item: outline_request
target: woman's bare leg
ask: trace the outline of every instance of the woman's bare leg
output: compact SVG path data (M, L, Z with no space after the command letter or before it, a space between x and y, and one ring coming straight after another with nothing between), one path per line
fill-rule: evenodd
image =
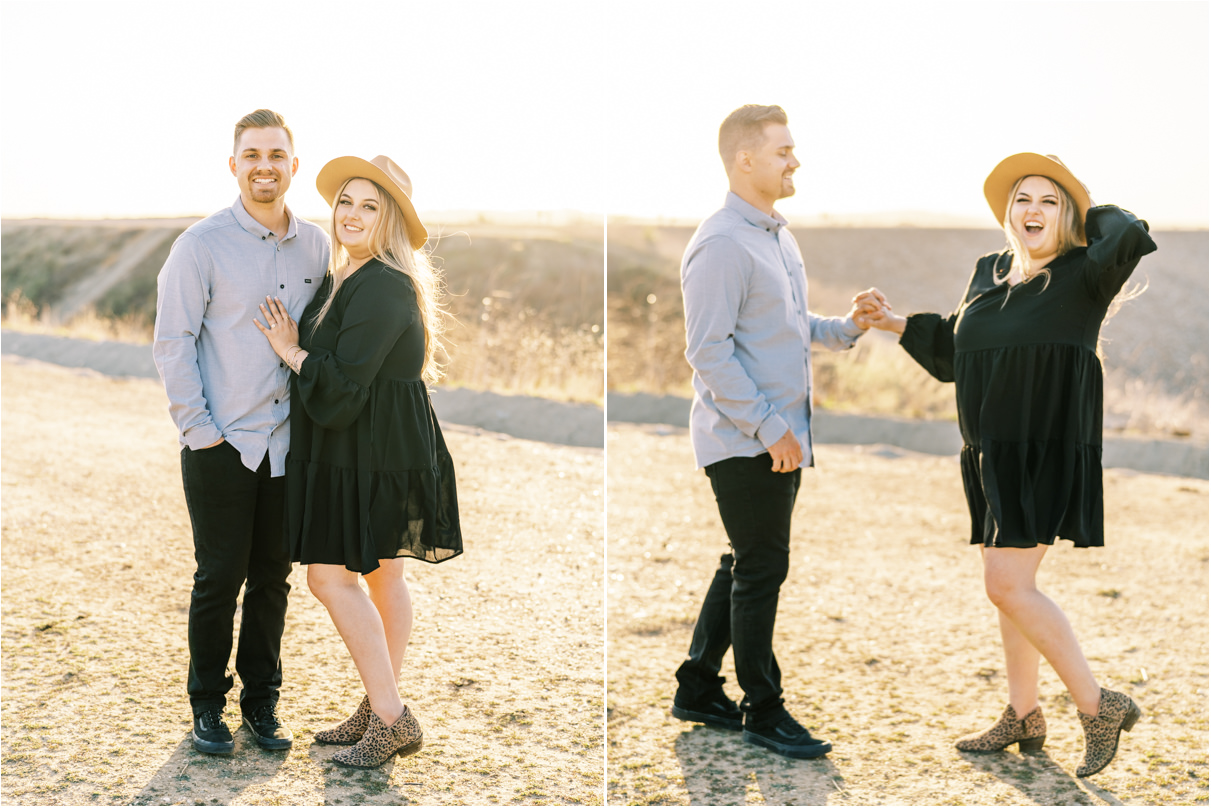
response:
M1035 575L1048 546L1039 545L1034 548L985 548L983 555L986 593L999 610L1010 685L1010 699L1017 713L1018 707L1014 700L1037 701L1038 654L1045 657L1064 683L1080 711L1089 715L1097 715L1101 690L1090 669L1068 620L1060 608L1036 588ZM1029 652L1024 652L1020 638L1034 650L1033 661ZM1007 633L1006 622L1016 631Z
M392 726L403 712L403 705L399 695L384 625L377 608L360 586L356 574L338 565L313 564L308 566L308 585L314 595L325 605L357 668L373 709L386 726Z
M413 613L409 590L404 575L404 558L380 560L380 568L364 576L369 589L369 596L377 610L382 621L393 671L398 682L412 627Z

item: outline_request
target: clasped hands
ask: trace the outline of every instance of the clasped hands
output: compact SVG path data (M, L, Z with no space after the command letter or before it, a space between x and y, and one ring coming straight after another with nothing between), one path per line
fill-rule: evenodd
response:
M882 330L898 333L903 333L906 322L906 318L895 314L883 293L876 288L871 288L855 296L852 301L853 305L849 315L857 325L865 331L873 327Z

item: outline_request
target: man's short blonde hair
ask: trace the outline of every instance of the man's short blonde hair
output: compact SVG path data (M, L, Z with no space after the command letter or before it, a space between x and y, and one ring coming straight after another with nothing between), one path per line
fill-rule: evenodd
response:
M726 170L730 170L737 152L759 145L763 140L765 126L770 123L786 125L788 121L785 111L778 105L765 105L747 104L731 112L719 127L719 152Z
M292 154L294 147L293 134L281 115L269 109L258 109L240 119L235 125L233 147L233 156L238 156L240 138L245 130L256 128L280 128L284 130L288 139Z

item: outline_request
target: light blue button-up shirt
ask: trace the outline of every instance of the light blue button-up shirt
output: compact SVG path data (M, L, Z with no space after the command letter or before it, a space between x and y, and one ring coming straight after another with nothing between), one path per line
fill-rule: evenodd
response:
M810 345L814 342L836 351L851 348L863 331L849 317L820 317L808 311L808 282L800 250L781 215L768 216L729 191L724 207L701 223L685 251L681 269L687 336L686 357L693 370L694 395L690 420L691 438L698 468L732 457L752 457L764 452L791 429L803 449L802 468L814 465L810 432L812 374Z
M317 291L326 272L329 258L329 240L323 229L290 213L288 230L280 239L252 218L238 197L234 205L190 226L175 242L159 277L153 356L168 395L170 413L180 432L180 444L196 451L224 438L239 451L244 466L256 471L268 451L272 476L283 476L289 443L289 371L254 324L254 318L263 319L258 307L268 295L280 298L296 321Z

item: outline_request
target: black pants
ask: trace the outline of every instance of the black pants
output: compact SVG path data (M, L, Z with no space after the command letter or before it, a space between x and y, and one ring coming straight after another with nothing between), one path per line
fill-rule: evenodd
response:
M188 624L190 659L187 687L194 716L212 707L223 708L234 680L227 670L231 652L234 614L241 585L244 593L235 668L242 685L240 704L246 714L265 704L276 704L282 679L280 648L288 599L291 564L284 536L284 477L271 478L268 455L254 473L242 464L238 450L226 442L197 452L184 447L181 457L185 496L193 528L196 564Z
M723 555L707 592L695 627L689 655L677 672L681 694L691 699L716 691L724 680L718 675L725 652L732 646L737 679L746 696L740 706L756 721L777 711L782 703L781 673L771 646L780 588L788 572L791 517L801 479L801 470L782 474L771 470L772 459L767 453L754 457L732 457L705 467L733 553Z

